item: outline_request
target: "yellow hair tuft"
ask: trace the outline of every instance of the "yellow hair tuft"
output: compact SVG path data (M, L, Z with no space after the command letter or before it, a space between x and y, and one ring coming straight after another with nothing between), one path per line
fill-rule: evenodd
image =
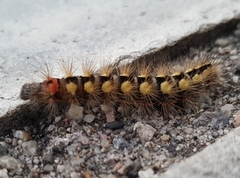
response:
M90 94L94 92L94 85L91 81L87 81L89 82L84 83L84 90L88 93Z
M171 94L173 86L167 81L164 82L160 84L160 90L163 92L161 93L167 94Z
M121 91L125 94L129 95L131 92L133 88L133 86L131 82L130 81L126 81L122 83L121 86Z
M112 82L108 81L107 81L103 83L102 86L102 91L105 93L110 93L112 91L113 87L113 86Z
M202 79L202 75L196 74L192 77L193 83L198 83L202 82L203 78Z
M147 82L143 82L140 86L140 89L139 87L140 92L144 95L150 95L152 92L152 85Z
M189 81L185 79L181 79L179 82L179 88L182 90L188 90L190 86L190 81Z
M78 87L75 83L71 82L70 83L66 85L66 88L69 93L73 96L75 96L75 95Z

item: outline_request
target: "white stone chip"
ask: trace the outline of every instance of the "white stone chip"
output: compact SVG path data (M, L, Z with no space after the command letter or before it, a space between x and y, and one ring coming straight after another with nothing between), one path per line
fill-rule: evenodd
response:
M134 128L134 130L136 130L142 142L146 142L151 140L153 136L156 131L156 129L151 126L147 124L144 124L140 122L136 122L138 123L135 123Z

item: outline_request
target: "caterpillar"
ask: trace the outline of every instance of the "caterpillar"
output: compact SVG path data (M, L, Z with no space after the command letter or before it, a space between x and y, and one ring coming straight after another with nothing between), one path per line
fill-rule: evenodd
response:
M181 61L174 65L169 63L163 62L159 64L151 63L148 64L144 63L138 64L129 62L124 64L117 63L106 65L95 71L90 62L83 64L83 74L79 76L74 76L73 62L67 64L62 61L62 67L65 73L65 77L61 78L51 77L48 66L44 73L45 81L38 83L27 83L22 86L20 97L23 100L29 100L32 105L45 105L47 110L52 114L56 114L59 105L66 105L75 104L86 107L92 107L103 104L113 107L120 106L123 113L133 113L133 111L140 114L147 114L157 111L164 117L171 115L180 115L186 112L186 110L196 111L204 97L208 92L210 88L215 86L220 83L221 72L217 61L205 56L195 61Z

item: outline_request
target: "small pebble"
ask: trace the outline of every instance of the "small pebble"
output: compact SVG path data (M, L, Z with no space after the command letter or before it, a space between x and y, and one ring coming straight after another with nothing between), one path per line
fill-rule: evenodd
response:
M140 122L136 122L138 123L135 123L134 128L134 130L136 130L142 142L144 143L151 140L153 136L156 131L156 129L151 126L147 124L145 125Z
M58 146L54 146L52 149L53 154L63 154L64 151L62 147Z
M95 147L94 149L94 153L97 155L101 153L101 151L99 147ZM105 146L105 145L104 144L104 146Z
M4 156L8 154L8 150L7 147L4 146L0 144L0 157Z
M92 178L92 174L90 170L86 170L88 171L83 171L81 172L81 176L79 177L86 178ZM78 178L77 176L76 178ZM71 176L72 178L72 175Z
M83 120L88 123L90 123L94 121L95 117L93 114L87 114L84 118Z
M119 170L123 165L123 162L119 161L120 162L116 163L113 169L113 172L115 172Z
M191 128L186 128L185 130L184 128L184 133L189 134L189 135L193 133L193 129Z
M102 138L101 141L101 146L104 148L109 148L110 144L108 140L106 139L108 138Z
M27 133L27 132L19 130L18 130L13 134L15 138L18 138L24 141L28 141L32 139L31 135L30 137L30 134Z
M172 144L169 145L165 147L169 152L172 152L176 150L176 146Z
M5 142L9 144L13 143L12 142L12 139L10 138L5 138Z
M230 51L230 55L234 55L237 54L237 49L234 49Z
M165 135L164 133L164 135L160 137L161 141L165 142L169 141L170 137L169 135Z
M223 112L226 111L230 111L234 109L233 105L231 104L225 104L225 105L221 107L221 111Z
M115 121L115 108L112 106L111 105L101 104L101 110L104 112L107 119L107 122L110 123Z
M143 153L142 154L144 158L149 158L150 154L151 153L147 150L143 150Z
M80 130L81 127L79 125L74 119L72 122L71 130L72 132Z
M228 129L224 129L224 134L230 133L229 132L229 130Z
M143 170L139 171L138 176L139 174L139 178L148 178L153 177L154 173L153 169L151 168L146 169L148 170Z
M39 178L40 176L39 177L40 173L38 170L33 169L32 171L31 169L30 175L29 173L28 177L35 178Z
M8 174L8 170L4 168L5 169L0 169L0 177L3 178L9 178Z
M239 77L237 76L233 76L232 78L234 83L238 83Z
M18 168L19 167L18 162L16 159L10 156L7 155L0 158L0 167L2 168L6 168L8 170L14 170Z
M125 150L123 149L128 147L128 142L124 139L121 137L117 137L113 139L113 147L118 150Z
M71 104L71 105L68 111L67 116L72 119L77 120L82 120L83 118L83 114L84 108L76 104Z
M40 162L38 158L36 156L33 160L34 165L35 164L38 164Z
M24 154L30 155L33 156L37 154L37 150L38 146L36 141L34 140L33 140L26 142L22 143L22 147Z
M61 173L65 171L65 166L63 165L57 165L57 172L60 172Z
M43 171L46 172L50 172L54 170L53 166L49 164L48 164L44 166Z
M72 166L79 166L86 161L82 158L75 157L77 158L72 158L71 162Z
M44 160L46 163L53 164L54 160L52 151L51 153L46 154L44 158Z
M204 115L202 115L200 116L192 122L194 123L192 124L195 124L199 126L206 126L208 122L208 118Z
M236 36L240 37L240 30L238 29L239 30L235 30L234 33Z
M179 135L176 137L178 141L182 141L184 138L181 136Z
M105 127L105 128L113 130L120 129L124 127L125 125L123 122L119 121L113 121L115 122L107 123Z
M94 129L90 126L83 126L84 131L86 132L88 136L92 136L91 135L94 131Z
M67 130L63 127L58 127L58 130L57 131L59 135L65 135L66 131Z
M212 134L213 138L218 138L219 137L219 133L217 132L213 132Z
M52 132L55 128L55 125L50 125L47 130L48 132Z
M98 107L94 107L93 109L92 107L92 111L95 113L99 112L98 111Z
M231 102L231 103L235 101L237 101L237 97L231 97L230 99L229 97L229 102Z
M240 58L240 56L234 55L232 56L230 56L230 60L236 60Z
M85 145L89 144L89 138L85 136L81 136L80 138L80 142Z
M220 47L224 47L228 45L229 45L230 42L231 41L226 38L220 38L215 41L215 45L222 46Z
M61 121L62 119L62 117L60 116L57 117L56 116L54 122L57 123Z
M133 162L130 160L128 160L128 161L124 163L122 167L120 169L119 168L117 172L122 175L125 175L130 169L128 168L131 168L132 170L133 166Z
M81 177L79 174L80 173L78 173L74 171L70 173L70 177L73 178L80 178L78 177L85 178L93 178L91 177L83 177L86 175L82 174L81 173Z
M55 145L63 145L68 146L70 142L70 139L66 138L57 138L55 142Z

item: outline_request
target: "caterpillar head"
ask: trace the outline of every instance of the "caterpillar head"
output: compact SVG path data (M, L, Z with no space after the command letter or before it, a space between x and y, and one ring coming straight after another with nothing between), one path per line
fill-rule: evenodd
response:
M24 100L26 100L30 99L30 100L34 97L41 95L45 96L49 96L49 97L53 96L57 93L59 86L59 84L58 79L54 78L48 78L48 79L41 83L27 83L23 85L20 94L20 98Z
M28 100L32 98L33 97L35 93L37 93L41 91L41 84L39 83L27 83L23 85L21 89L20 95L20 99L24 100Z

